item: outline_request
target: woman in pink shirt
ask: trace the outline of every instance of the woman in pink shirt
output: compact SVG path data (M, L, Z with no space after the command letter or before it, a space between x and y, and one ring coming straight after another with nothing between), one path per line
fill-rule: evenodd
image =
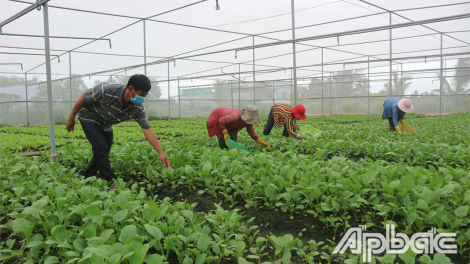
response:
M228 149L227 144L227 139L229 138L237 143L237 132L246 127L248 133L254 141L266 147L270 147L269 143L262 140L255 132L253 126L262 123L259 114L259 109L255 106L249 105L241 110L228 107L220 107L213 110L206 124L209 136L210 137L216 135L218 139L218 142L221 149Z

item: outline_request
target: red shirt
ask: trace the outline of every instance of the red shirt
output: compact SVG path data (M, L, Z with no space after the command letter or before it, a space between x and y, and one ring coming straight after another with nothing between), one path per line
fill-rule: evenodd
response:
M235 134L239 131L246 127L246 130L253 140L257 140L259 138L255 132L252 124L246 124L241 118L241 110L236 109L228 107L220 107L213 110L209 117L208 121L206 123L207 129L210 137L217 135L218 140L223 140L223 136L222 131L226 128L229 134Z

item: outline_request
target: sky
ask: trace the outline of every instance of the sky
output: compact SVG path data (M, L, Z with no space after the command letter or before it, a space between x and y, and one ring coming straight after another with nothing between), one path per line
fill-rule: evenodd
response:
M60 55L60 64L56 58L51 63L53 79L66 77L69 73L85 75L107 70L107 74L131 75L135 73L144 73L144 67L122 71L116 69L144 63L144 24L140 18L149 18L145 23L147 63L170 57L174 58L254 45L292 39L291 0L219 0L220 11L215 9L216 1L172 0L105 1L101 0L65 1L51 0L49 11L50 35L67 38L51 38L51 55ZM451 0L371 0L367 2L356 0L294 0L295 38L302 38L388 25L390 21L388 11L396 11L391 20L393 25L414 21L470 13L470 2ZM193 78L181 81L180 85L202 85L212 83L214 78L237 81L232 77L195 78L201 76L229 73L248 72L240 75L243 79L252 81L252 61L254 56L256 70L278 69L271 73L257 72L255 79L261 81L290 78L289 70L282 70L293 66L292 43L253 50L238 51L236 59L234 51L194 57L189 59L147 66L147 75L157 76L161 79ZM406 71L439 68L439 58L423 58L440 53L441 40L439 32L452 32L444 35L442 43L444 54L470 52L470 18L391 30L393 58L417 56L417 59L400 61L403 65L394 62L393 70L400 66ZM312 76L321 78L322 46L324 63L343 61L360 61L390 58L390 30L376 32L320 39L296 44L297 75L300 83ZM8 35L0 35L0 72L22 75L27 71L29 76L37 76L45 81L44 52L44 39L40 37L10 36L7 34L18 34L44 36L43 11L34 10L2 28L2 33ZM20 1L0 0L0 22L5 20L28 6L32 1ZM431 74L419 75L427 78L414 80L411 90L425 91L437 88ZM324 75L340 70L366 68L366 63L345 65L339 64L323 66ZM384 73L376 79L387 79L389 69L388 62L371 62L371 73ZM68 10L55 7L61 7L126 16L121 17ZM398 11L413 8L444 5L455 3L464 4L416 10ZM111 39L112 49L107 40L100 40L87 44L91 40L73 39L75 37ZM449 65L454 65L457 58L469 55L445 57ZM177 81L170 83L171 96L177 93ZM90 85L97 79L106 80L106 76L89 76ZM372 90L382 90L383 82L373 84ZM168 95L166 84L161 82L163 97ZM22 63L24 71L17 65L1 65L1 63ZM6 53L27 53L36 55L4 54ZM112 53L131 56L103 55ZM125 26L125 28L109 35L104 36ZM67 51L72 50L70 62Z

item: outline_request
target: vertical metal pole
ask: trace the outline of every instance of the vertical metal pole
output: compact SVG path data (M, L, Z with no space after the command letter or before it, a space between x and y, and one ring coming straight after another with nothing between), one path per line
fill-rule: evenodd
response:
M233 93L232 80L230 80L230 84L231 96L231 106L233 109Z
M293 90L293 71L291 68L291 86L290 84L291 92L291 96L290 100L291 102L291 106L295 107L297 105L293 105L293 96L294 98Z
M180 98L181 96L180 92L179 77L178 78L178 85L177 83L178 87L178 107L179 109L178 108L179 115L180 120L181 118L181 109L180 105L181 107L181 102Z
M389 71L389 76L390 94L391 97L392 93L392 29L390 29L389 32L390 51L389 58L390 56ZM389 24L391 27L392 23L392 14L393 13L389 12Z
M332 101L331 103L332 99L332 78L331 80L332 76L330 71L329 89L330 88L329 90L330 94L330 107L329 105L330 113L330 117L332 114Z
M400 63L401 67L400 80L401 93L401 97L403 97L403 63Z
M368 115L370 118L370 68L369 55L368 57L368 61L367 78L367 82L368 98Z
M170 68L169 64L170 58L168 58L167 64L168 76L167 80L168 90L168 111L169 109L168 115L169 113L168 119L169 124L171 122L171 118L170 101L170 70L169 70Z
M274 80L272 86L273 84L273 106L275 103L275 83Z
M255 104L256 93L255 88L256 87L255 70L255 49L253 49L253 62L252 60L253 66L253 102L255 106L256 102ZM253 35L252 37L252 43L253 47L255 44L255 40Z
M446 79L447 68L446 64L446 60L444 60L444 77L443 81L444 97L445 97L444 100L444 113L446 113L446 103L447 101L446 96L447 92L444 87Z
M323 92L324 94L323 81L324 83L323 79L324 75L323 77L323 48L321 48L321 85L322 105L321 104L322 108L321 107L322 111L322 118L324 115L324 96Z
M48 4L47 2L43 4L44 35L45 47L46 73L47 83L48 110L49 116L50 143L51 141L51 151L50 162L58 162L58 156L56 153L55 134L54 125L53 110L52 91L51 76L50 53L49 33L48 12Z
M337 97L336 99L337 95L337 88L338 84L335 84L335 110L338 114L337 107ZM341 74L341 72L338 72L338 74Z
M293 44L293 64L294 92L294 103L293 107L295 107L297 104L297 87L296 68L296 50L295 41ZM291 4L292 24L292 38L294 41L295 37L295 17L294 4L294 0L291 0Z
M27 73L25 73L25 84L26 100L26 106L27 122L27 127L29 127L29 108L28 101L29 101L28 97L27 80Z
M71 110L73 109L72 88L72 77L71 60L71 52L69 52L69 84L70 96L70 100Z
M147 67L146 62L147 64L146 55L146 21L147 20L143 19L143 38L144 60L144 75L147 76ZM148 109L148 100L145 100L145 109L149 110Z
M442 58L443 42L443 35L441 32L440 50L440 87L439 104L439 117L442 118L442 106L441 108L442 102L443 82L443 62Z
M241 98L241 91L240 86L241 88L240 80L241 76L240 75L240 63L239 65L239 75L238 82L239 94L238 98L239 106L240 111L241 109L241 100L240 102Z

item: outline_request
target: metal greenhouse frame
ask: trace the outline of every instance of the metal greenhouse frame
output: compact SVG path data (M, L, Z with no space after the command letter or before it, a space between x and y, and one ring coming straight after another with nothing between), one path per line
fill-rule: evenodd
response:
M28 97L28 87L47 85L48 122L50 130L51 154L51 161L57 161L54 125L53 97L51 61L56 59L59 63L61 58L68 58L68 74L54 80L54 82L69 81L70 105L71 109L74 101L72 90L72 79L94 76L106 76L110 78L125 78L128 71L140 71L147 75L149 66L166 65L166 76L154 76L156 84L166 84L168 88L168 118L171 118L171 104L177 100L178 117L182 118L181 103L181 91L198 91L197 103L214 102L214 98L203 99L203 89L216 90L216 84L191 84L193 80L205 80L218 81L230 88L230 98L223 98L233 107L243 108L242 101L251 102L255 105L259 102L276 103L276 89L289 89L292 96L278 100L296 105L302 100L321 100L321 115L332 114L332 99L367 99L367 113L371 113L371 99L394 95L402 97L424 96L403 93L403 78L408 74L426 74L438 72L439 90L439 117L442 117L442 104L445 86L445 75L448 71L459 70L464 73L455 77L464 77L470 75L470 67L447 67L444 63L445 59L470 57L470 50L466 52L461 50L470 48L470 41L454 36L458 34L470 34L470 23L467 23L464 30L437 30L429 24L460 21L470 18L470 12L429 18L414 21L400 13L459 6L466 6L470 10L470 2L464 2L391 10L363 0L357 0L362 4L381 11L376 13L296 27L295 8L295 0L290 1L290 24L288 29L274 30L256 34L160 20L155 18L179 11L210 1L206 0L197 1L150 16L142 17L115 14L83 9L49 5L49 0L42 0L32 4L28 1L16 0L7 0L11 2L29 4L28 7L0 23L0 36L11 36L44 39L44 49L0 45L1 49L15 49L15 52L0 51L0 54L28 56L45 56L45 62L30 68L23 72L5 72L5 74L24 74L26 99L22 101L4 101L0 103L26 103L26 122L29 127L31 119L27 104L36 102ZM236 39L230 40L191 50L171 56L148 56L148 27L149 22L211 32L238 35ZM88 37L49 36L49 8L112 17L136 20L98 38ZM112 35L135 25L142 21L143 55L138 55L84 51L80 49L98 41L107 41L111 50ZM143 63L133 64L77 74L73 74L72 55L87 55L93 55L143 59ZM325 34L310 34L305 37L296 37L296 31L370 18L375 16L388 16L388 25L384 25L348 30L339 30ZM41 7L43 12L44 35L2 33L8 24ZM439 48L393 52L393 42L404 40L411 41L424 37L438 38L440 42ZM217 67L197 70L186 74L171 76L171 65L175 66L181 62L222 64ZM366 87L368 93L362 92L358 95L342 96L332 96L332 81L334 76L336 85L341 83ZM50 38L88 40L88 42L71 49L50 49ZM342 44L342 40L351 36L388 31L388 39L378 39ZM374 54L347 50L351 47L388 43L388 51L381 54ZM304 79L315 79L318 84L311 81L312 87L319 85L321 89L317 97L299 96L299 86L306 87ZM266 57L257 57L256 50L292 45L291 52L270 55ZM427 29L427 33L393 38L393 30L420 27ZM370 95L370 82L388 82L389 95ZM403 65L424 62L439 62L439 68L415 69L403 70ZM260 61L275 59L291 55L292 66L284 66L264 64ZM307 65L300 63L297 59L308 51L318 51L320 56ZM45 66L46 81L28 82L28 74L42 74L33 71ZM338 52L352 57L325 62L326 52ZM356 73L346 74L334 69L348 69L357 65L365 77L358 78ZM398 65L401 70L395 71L400 82L400 93L391 91L394 84L393 67ZM272 89L272 95L266 98L257 98L256 91L262 89ZM19 57L15 61L3 62L0 65L20 65L22 70L25 63ZM240 54L252 50L252 60L238 61ZM310 42L335 39L336 45L317 45ZM241 89L253 91L252 99L241 99ZM457 46L443 47L444 38L461 43ZM177 99L171 97L171 83L177 83ZM216 56L227 56L228 53L236 61L214 60ZM264 78L265 75L289 73L290 77ZM280 39L271 35L291 32L291 38ZM251 41L251 45L233 46L237 41ZM233 47L218 50L204 51L204 50L229 45ZM165 101L164 100L146 100L146 109L151 102ZM401 23L392 23L393 16L401 19ZM300 75L299 70L311 72L305 75ZM234 91L238 93L238 99L234 95ZM463 96L459 93L450 96ZM44 53L26 53L35 51ZM427 76L421 78L436 79ZM300 46L303 50L295 50ZM224 67L232 70L224 71ZM381 69L387 66L388 70Z

